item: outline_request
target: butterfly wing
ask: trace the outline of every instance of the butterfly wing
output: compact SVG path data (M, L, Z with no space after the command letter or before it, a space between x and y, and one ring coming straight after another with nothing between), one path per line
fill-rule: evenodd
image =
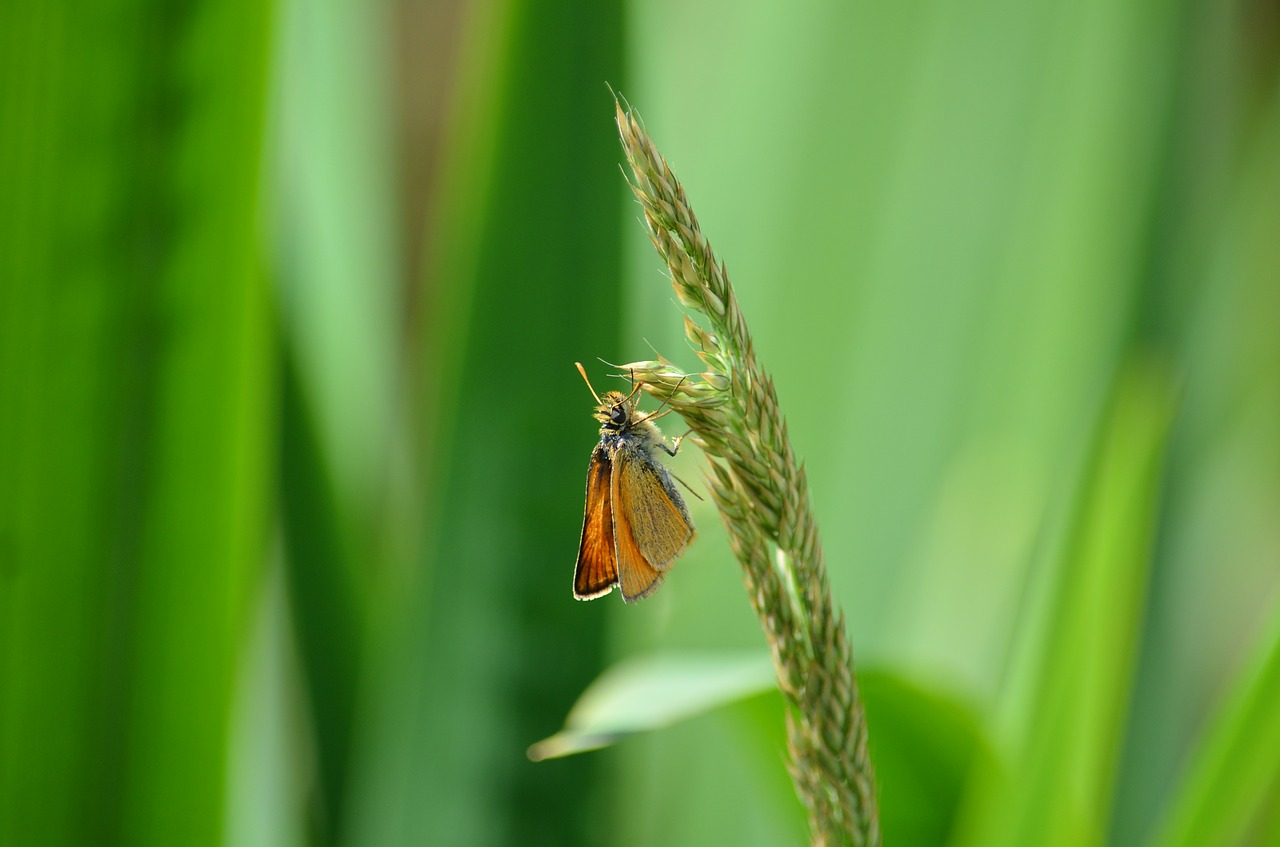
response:
M630 603L648 596L656 590L662 579L662 574L647 561L636 540L627 512L620 507L614 510L614 529L617 558L618 585L624 601ZM614 455L615 470L611 488L613 502L618 503L623 495L623 468L635 463L633 452L621 448Z
M611 478L613 465L604 444L599 444L592 453L587 477L584 521L574 578L574 595L576 599L586 600L598 598L609 593L618 580L618 572L615 549L613 516L611 506Z
M615 515L625 515L630 535L637 549L650 568L664 571L687 548L695 533L684 502L669 475L655 459L642 449L618 450L615 456L613 503ZM619 572L622 568L621 541L619 543Z
M619 585L624 599L629 602L648 596L656 590L666 569L693 539L694 531L682 499L665 472L642 447L622 447L615 452L612 492Z

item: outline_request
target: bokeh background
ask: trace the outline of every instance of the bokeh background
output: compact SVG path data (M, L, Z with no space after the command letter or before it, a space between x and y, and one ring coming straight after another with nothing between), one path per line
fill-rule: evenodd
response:
M587 460L597 434L575 359L607 386L611 363L652 358L652 348L693 369L677 306L624 183L608 83L633 104L679 175L732 278L808 470L832 578L864 674L888 844L1280 844L1280 7L1268 0L959 0L761 2L572 0L248 0L13 2L0 6L0 843L8 845L495 845L804 844L806 826L785 770L780 699L768 693L597 753L533 764L525 747L556 730L583 687L618 659L765 649L710 504L692 502L701 538L651 601L575 603L569 594ZM690 448L674 464L697 487L701 458Z

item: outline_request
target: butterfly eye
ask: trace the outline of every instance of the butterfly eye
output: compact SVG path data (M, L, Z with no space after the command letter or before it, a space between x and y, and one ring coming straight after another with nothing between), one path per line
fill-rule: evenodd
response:
M614 406L610 414L610 421L617 426L621 426L627 422L628 415L622 406Z

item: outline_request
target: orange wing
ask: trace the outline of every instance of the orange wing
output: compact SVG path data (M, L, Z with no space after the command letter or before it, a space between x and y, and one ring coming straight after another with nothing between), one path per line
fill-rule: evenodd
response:
M613 500L615 516L625 515L634 544L650 567L664 571L687 548L695 533L684 502L663 468L648 454L640 450L619 450L615 457ZM622 555L619 541L620 572Z
M678 493L664 482L661 469L643 449L624 448L616 451L613 458L614 470L611 487L615 529L619 586L624 600L630 602L650 596L661 583L664 570L692 539L693 529Z
M662 579L662 573L651 566L641 552L636 542L627 515L620 509L614 510L617 559L618 583L624 601L630 603L648 596L656 590ZM619 474L615 473L613 481L613 496L618 498Z
M593 451L590 461L586 489L586 502L583 527L574 578L574 597L581 600L595 599L609 593L618 580L618 573L615 550L613 516L611 506L611 488L612 464L604 445L600 443Z

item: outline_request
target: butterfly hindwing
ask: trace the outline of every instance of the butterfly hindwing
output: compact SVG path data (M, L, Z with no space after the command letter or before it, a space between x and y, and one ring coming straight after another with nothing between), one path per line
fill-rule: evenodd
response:
M656 590L662 579L662 573L650 565L640 550L625 512L619 508L614 510L614 530L617 561L618 584L624 601L633 602L648 596ZM620 450L615 457L615 471L612 483L612 497L619 498L621 474L616 471L628 462Z
M695 532L683 500L666 471L646 452L640 449L618 450L614 460L613 506L615 514L625 514L635 545L649 566L660 571L666 569L686 548L693 539Z
M574 596L578 599L594 599L609 593L618 580L611 483L613 464L604 445L599 443L592 453L587 477L584 521L574 579Z
M693 539L694 531L682 499L664 472L642 446L622 446L613 454L613 477L611 487L619 586L624 599L629 602L643 598L654 592L661 582L665 570Z

